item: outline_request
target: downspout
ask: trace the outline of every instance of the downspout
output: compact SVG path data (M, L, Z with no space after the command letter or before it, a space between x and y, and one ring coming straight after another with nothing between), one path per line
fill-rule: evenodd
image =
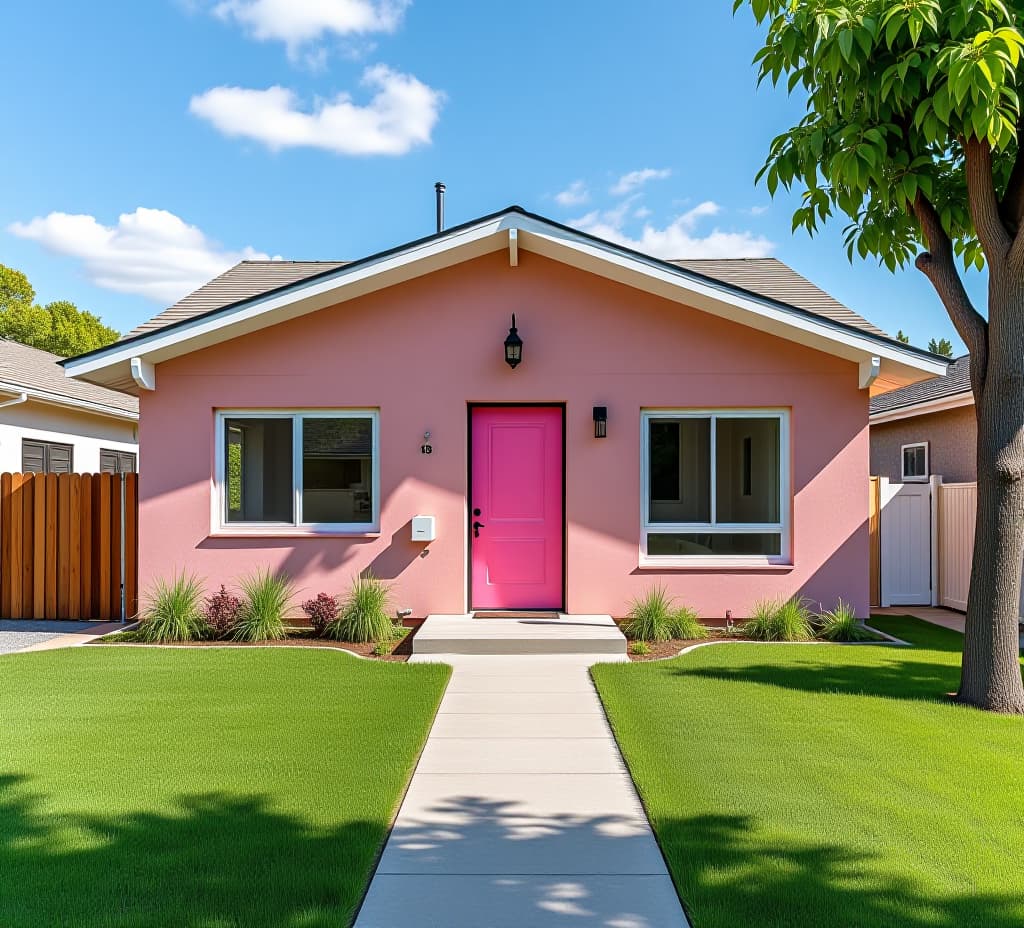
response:
M12 399L6 401L0 402L0 409L25 403L28 399L28 395L26 392L22 392Z

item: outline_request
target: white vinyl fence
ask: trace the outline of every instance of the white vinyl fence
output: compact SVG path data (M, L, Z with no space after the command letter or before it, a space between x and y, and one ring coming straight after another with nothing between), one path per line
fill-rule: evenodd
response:
M939 581L938 604L966 612L970 583L977 503L977 485L973 483L939 484L938 489L938 523Z

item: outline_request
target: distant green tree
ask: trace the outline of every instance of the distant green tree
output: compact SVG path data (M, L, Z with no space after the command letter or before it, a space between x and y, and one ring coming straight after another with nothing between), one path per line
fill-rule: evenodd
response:
M910 338L900 329L896 335L896 339L900 342L904 344L910 344Z
M0 264L0 336L66 357L78 354L110 344L119 338L118 331L106 325L94 314L77 308L75 304L65 300L55 301L42 306L35 303L35 292L24 273Z
M934 338L929 341L928 350L935 354L941 355L948 358L953 358L953 348L951 343L948 339L944 338L937 341Z

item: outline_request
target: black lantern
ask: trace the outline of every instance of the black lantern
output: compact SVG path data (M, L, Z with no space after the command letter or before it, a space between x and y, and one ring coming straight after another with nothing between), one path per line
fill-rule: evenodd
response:
M603 438L607 437L607 406L595 406L593 409L594 433L594 438Z
M512 317L512 324L509 330L509 333L504 342L505 361L513 370L521 363L523 343L517 332L515 315L513 312Z

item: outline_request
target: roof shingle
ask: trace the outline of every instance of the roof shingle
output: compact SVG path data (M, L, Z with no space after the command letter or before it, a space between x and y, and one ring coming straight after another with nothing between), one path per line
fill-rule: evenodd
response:
M59 364L60 356L10 340L0 337L0 380L22 389L42 391L76 400L104 405L121 411L138 413L138 401L136 397L87 382L80 379L67 377Z
M946 375L907 386L872 398L870 405L871 415L902 409L968 392L971 390L969 371L969 355L964 355L950 364Z

